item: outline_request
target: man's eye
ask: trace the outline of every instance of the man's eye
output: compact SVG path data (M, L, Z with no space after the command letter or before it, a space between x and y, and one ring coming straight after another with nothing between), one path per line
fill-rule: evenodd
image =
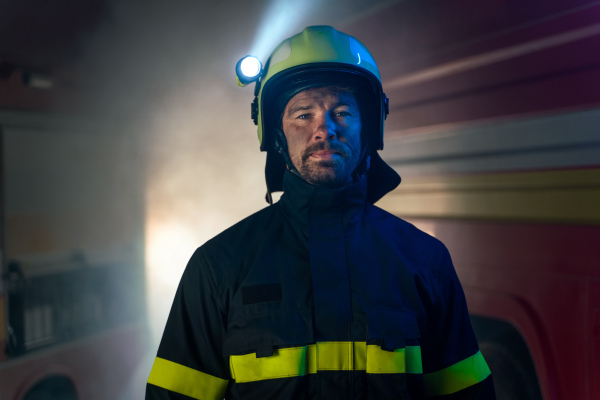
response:
M340 111L335 114L339 117L345 117L352 116L352 114L350 112L346 111Z
M298 118L299 119L306 119L310 118L310 115L308 114L301 114L303 115L299 115Z

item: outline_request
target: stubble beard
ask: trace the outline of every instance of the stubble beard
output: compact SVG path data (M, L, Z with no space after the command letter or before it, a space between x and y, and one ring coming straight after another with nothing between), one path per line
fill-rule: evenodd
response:
M358 162L357 155L350 147L339 142L318 142L306 149L299 155L291 158L294 165L303 178L310 184L324 186L330 188L338 188L352 183L352 174ZM322 150L331 150L338 154L328 159L312 159L310 154Z

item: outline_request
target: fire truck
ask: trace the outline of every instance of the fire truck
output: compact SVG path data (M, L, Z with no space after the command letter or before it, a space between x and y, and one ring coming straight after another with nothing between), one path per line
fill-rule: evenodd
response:
M144 219L143 178L137 152L137 137L106 122L46 111L6 109L0 109L0 246L2 261L0 287L0 400L24 400L129 399L128 384L146 350L147 342L144 294ZM20 70L8 79L21 83ZM25 97L32 89L22 86L21 92Z
M402 175L403 183L377 204L442 240L448 246L465 292L480 347L492 371L499 399L594 400L600 398L600 158L600 6L598 1L486 1L450 0L396 3L350 24L346 30L364 41L380 64L384 89L390 99L390 115L386 123L386 145L382 155Z
M83 67L84 41L110 14L110 2L94 1L77 4L68 3L36 4L3 3L0 15L0 253L0 400L127 400L135 398L131 383L147 350L148 340L145 306L144 237L145 222L144 191L145 181L139 139L126 122L106 112L101 106L94 84L100 81L88 65Z

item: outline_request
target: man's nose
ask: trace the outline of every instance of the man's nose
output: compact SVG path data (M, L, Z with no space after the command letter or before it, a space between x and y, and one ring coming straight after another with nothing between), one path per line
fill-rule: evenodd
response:
M316 127L314 137L315 140L334 140L336 137L336 124L334 118L327 113L326 113L316 118Z

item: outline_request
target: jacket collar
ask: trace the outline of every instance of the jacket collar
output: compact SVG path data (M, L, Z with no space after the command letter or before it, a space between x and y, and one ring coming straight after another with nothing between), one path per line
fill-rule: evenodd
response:
M373 204L383 197L387 193L396 188L400 184L401 179L397 172L384 161L380 156L378 152L372 152L370 159L370 164L367 175L368 177L367 201ZM267 194L266 199L268 203L272 203L271 198L271 193L284 190L284 177L288 172L284 159L280 153L276 151L268 151L267 153L265 173L267 186Z
M285 214L304 230L308 225L309 221L326 221L331 218L341 218L345 229L356 223L362 215L367 198L367 177L363 176L359 181L344 187L335 189L329 189L325 187L312 185L290 171L286 170L283 179L283 188L284 192L279 202Z

